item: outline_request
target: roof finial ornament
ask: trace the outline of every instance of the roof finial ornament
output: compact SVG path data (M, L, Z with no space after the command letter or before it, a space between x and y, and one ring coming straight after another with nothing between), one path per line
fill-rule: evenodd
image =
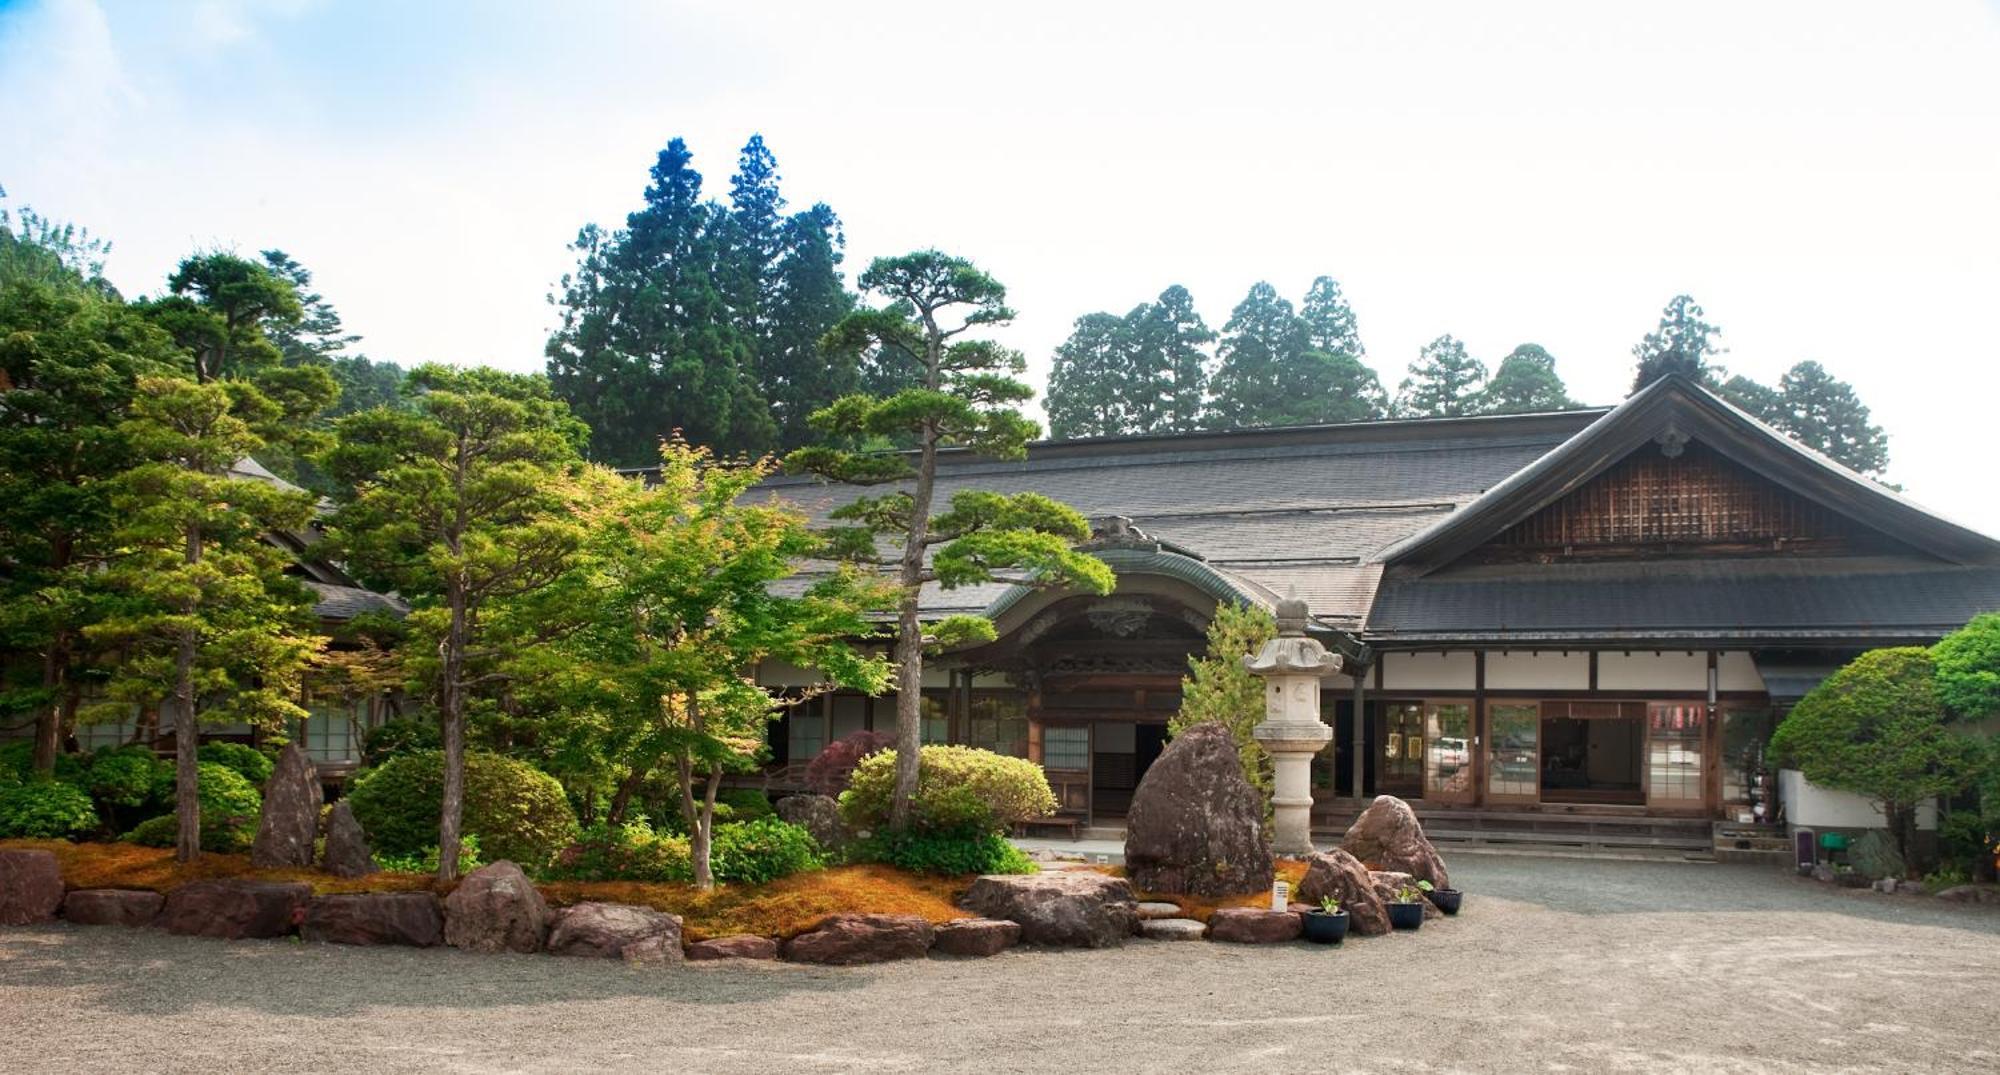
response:
M1279 635L1283 637L1304 637L1309 620L1309 609L1305 601L1298 597L1295 585L1288 587L1287 596L1277 603L1275 614Z
M1674 422L1670 422L1654 439L1660 446L1662 455L1670 459L1679 458L1683 453L1686 445L1692 438Z

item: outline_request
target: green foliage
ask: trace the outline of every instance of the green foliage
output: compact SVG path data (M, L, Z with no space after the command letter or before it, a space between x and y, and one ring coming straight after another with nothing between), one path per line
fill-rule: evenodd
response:
M576 815L555 779L521 762L495 754L471 752L466 757L464 829L495 860L510 860L529 870L540 870L558 850L577 839ZM444 763L441 752L418 752L398 756L357 776L348 794L353 810L376 850L391 855L418 854L436 845L443 791Z
M1375 373L1362 363L1363 352L1353 316L1335 281L1320 276L1308 293L1303 317L1266 282L1255 284L1224 326L1217 370L1209 385L1211 398L1205 423L1209 428L1234 429L1284 425L1337 423L1382 417L1387 402Z
M1207 645L1203 654L1189 659L1189 673L1181 682L1182 706L1169 721L1169 735L1177 736L1198 724L1217 723L1227 729L1236 743L1245 777L1261 796L1269 814L1273 775L1270 757L1256 742L1252 730L1265 717L1264 682L1242 666L1242 657L1256 652L1277 634L1276 620L1265 610L1239 604L1219 604L1206 632Z
M217 764L235 771L254 787L262 788L269 779L274 768L274 762L270 757L248 745L228 742L210 742L202 745L198 752L199 761Z
M205 852L246 853L252 845L260 820L262 801L257 788L235 770L212 762L201 762L198 767L198 799L200 807L199 847ZM126 841L153 847L172 847L176 846L177 818L169 814L143 821L123 837ZM172 766L162 764L156 772L161 784L156 787L155 800L173 802L175 780Z
M72 838L89 833L99 826L99 818L89 794L69 783L52 780L33 780L0 789L0 838Z
M762 790L751 788L726 788L718 790L717 799L718 808L729 807L732 813L732 820L743 821L752 821L776 816L775 809L768 795Z
M1679 374L1700 383L1715 383L1723 371L1710 366L1708 358L1723 351L1713 340L1722 330L1704 320L1705 312L1690 296L1683 294L1673 298L1664 309L1658 327L1633 348L1637 369L1632 391L1636 392L1669 374Z
M978 830L938 832L911 830L888 830L873 834L851 846L848 857L853 860L880 862L910 871L947 876L990 874L1027 874L1039 871L1037 865L1003 836L995 832Z
M1935 664L1938 696L1949 712L1962 719L1978 720L2000 714L2000 612L1989 612L1974 618L1963 627L1942 639L1931 650Z
M424 874L435 874L439 867L440 855L437 845L430 845L415 853L399 855L384 855L378 852L375 856L377 864L382 870L390 872ZM461 868L468 871L477 868L486 862L477 836L469 834L461 838L458 860Z
M14 212L0 205L0 289L16 283L34 284L66 291L81 291L117 301L117 291L103 276L104 263L111 250L110 242L91 236L88 230L73 224L54 221L25 206ZM0 199L5 197L5 190L0 188Z
M1468 353L1463 343L1448 334L1437 338L1422 348L1418 361L1413 363L1398 389L1395 412L1399 417L1453 417L1476 413L1481 409L1487 377L1486 366Z
M1537 344L1525 343L1518 346L1501 361L1482 393L1475 408L1478 413L1499 414L1529 413L1573 409L1579 405L1569 395L1554 367L1555 358Z
M1722 387L1722 394L1737 406L1794 439L1863 475L1880 475L1888 466L1887 436L1880 427L1872 423L1870 409L1861 402L1850 384L1832 377L1818 362L1802 361L1783 374L1776 391L1742 376L1731 377Z
M693 880L689 842L686 835L654 831L642 818L611 826L600 821L586 828L577 842L559 852L546 875L554 879L588 881L630 881L654 883L687 883Z
M1011 825L1054 813L1057 803L1041 767L1030 761L963 746L929 745L921 747L919 774L909 827L915 831L934 833L1004 833ZM842 818L857 829L876 829L889 822L896 775L896 750L882 750L864 757L855 769L848 788L839 798Z
M772 817L715 826L711 855L715 880L725 883L761 884L796 873L820 868L823 864L820 848L806 829Z
M1985 755L1978 742L1949 728L1936 688L1935 669L1927 649L1904 647L1867 651L1814 688L1788 713L1772 737L1771 750L1781 763L1796 767L1814 784L1865 796L1882 805L1898 850L1906 862L1913 861L1914 809L1925 800L1958 792L1975 779Z
M1056 350L1046 402L1052 438L1066 438L1189 431L1199 428L1206 385L1207 347L1216 337L1199 316L1186 289L1176 284L1162 292L1157 302L1142 303L1121 317L1106 313L1090 313L1076 319L1074 333Z
M90 759L89 772L89 792L105 808L139 808L157 802L162 783L171 784L171 767L154 756L151 750L141 747L128 747L98 752Z
M364 735L362 761L365 766L378 766L396 756L424 751L435 751L441 747L441 736L435 720L421 717L402 717L388 720L368 730Z
M1945 868L1954 871L1966 879L1991 873L2000 855L2000 826L1994 826L1978 811L1953 811L1940 820L1938 835L1940 857Z

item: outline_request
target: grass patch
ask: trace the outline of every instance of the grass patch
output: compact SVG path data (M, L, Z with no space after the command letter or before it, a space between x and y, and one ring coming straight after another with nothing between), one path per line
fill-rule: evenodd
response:
M631 882L546 882L537 886L552 905L565 906L587 900L645 905L682 916L687 938L697 940L742 933L784 938L806 930L828 915L843 912L917 914L936 924L966 915L955 904L970 880L915 874L873 863L807 871L763 885L721 885L705 894L690 885ZM57 840L0 840L0 848L35 848L53 851L68 887L147 889L164 892L193 881L234 878L306 882L318 894L430 890L444 896L452 886L438 884L431 875L387 872L346 880L309 869L261 869L251 866L247 856L206 852L192 864L175 863L172 851L119 843L73 843Z

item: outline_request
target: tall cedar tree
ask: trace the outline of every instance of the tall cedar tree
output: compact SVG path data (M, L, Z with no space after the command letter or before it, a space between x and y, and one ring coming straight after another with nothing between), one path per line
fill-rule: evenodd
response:
M1176 736L1201 723L1220 723L1235 738L1244 775L1260 796L1268 817L1274 776L1270 756L1254 738L1254 727L1265 718L1264 681L1243 667L1244 656L1255 653L1278 633L1275 619L1265 610L1238 604L1219 605L1206 631L1207 644L1203 654L1189 657L1189 674L1181 680L1181 706L1169 723L1169 733Z
M34 656L33 683L8 688L0 703L7 712L34 711L33 769L51 773L64 736L73 723L81 687L79 676L98 662L81 629L103 613L101 570L115 548L114 478L141 462L125 427L139 379L185 371L187 362L168 337L131 308L89 287L81 275L56 276L61 289L30 277L0 285L0 481L0 548L6 548L7 568L0 580L0 636L6 649Z
M1683 294L1673 298L1663 310L1658 327L1633 348L1637 369L1632 391L1636 392L1664 376L1677 373L1701 383L1717 383L1722 372L1710 366L1709 358L1723 351L1714 341L1722 330L1704 320L1704 310L1690 296Z
M1207 379L1208 347L1216 337L1195 310L1188 290L1176 284L1163 291L1155 302L1142 303L1121 317L1102 312L1078 317L1071 337L1057 349L1051 373L1047 405L1052 436L1058 438L1184 432L1199 429Z
M263 447L265 434L282 432L310 419L321 404L284 407L239 378L204 385L179 378L143 377L122 430L144 462L115 478L118 553L108 561L102 582L119 598L111 614L85 629L93 641L121 650L106 691L112 708L156 705L172 709L176 755L177 860L189 862L201 852L197 756L199 723L203 718L275 726L307 715L296 703L301 673L321 642L313 630L311 593L284 572L290 559L264 537L271 530L302 530L312 515L312 496L298 489L229 473L235 463Z
M1478 413L1487 376L1485 366L1468 353L1463 343L1447 333L1424 346L1398 390L1396 412L1399 417L1453 417Z
M380 408L343 417L336 425L337 444L321 461L346 492L330 525L334 545L365 578L410 600L413 634L437 638L435 667L416 666L419 675L433 686L442 725L445 765L439 841L439 877L448 880L458 875L469 695L497 677L485 645L483 619L490 606L533 591L565 572L584 534L573 509L584 429L541 377L427 365L411 371L406 387L415 410Z
M1302 316L1267 283L1255 284L1224 326L1218 368L1210 383L1209 428L1225 429L1346 422L1381 417L1387 403L1376 374L1363 363L1354 317L1332 278L1319 277L1308 294L1309 316Z
M725 772L749 768L765 745L768 721L814 692L775 698L745 672L772 659L821 670L827 685L876 694L887 687L890 667L882 656L866 656L851 644L876 632L870 614L894 607L893 589L850 568L814 582L798 595L782 596L774 585L793 577L819 544L801 511L780 501L745 498L775 467L769 460L739 466L716 462L709 450L668 441L656 484L623 483L594 518L576 570L545 592L563 607L552 615L527 607L537 618L573 620L578 626L552 645L521 648L517 660L546 666L518 676L567 710L585 709L599 749L607 754L616 788L605 822L619 825L639 787L661 767L669 768L688 833L695 881L701 890L713 887L711 852L717 790Z
M1579 405L1567 393L1566 387L1555 370L1555 359L1540 345L1524 342L1501 360L1486 387L1476 408L1478 412L1492 414L1518 414L1573 409Z
M1323 370L1325 410L1313 420L1334 423L1379 419L1387 415L1390 402L1375 371L1364 363L1366 351L1359 335L1357 319L1336 280L1322 275L1314 280L1301 307L1301 316L1306 325L1308 342Z
M1033 391L1014 376L1026 367L1021 355L988 340L963 338L969 332L1007 323L1013 316L1001 284L966 260L930 250L876 260L859 280L864 290L889 300L884 308L856 310L828 335L830 349L859 356L866 366L912 379L914 385L885 397L846 396L814 416L814 425L828 435L859 440L890 437L915 444L908 452L864 454L823 446L796 450L786 459L787 468L858 486L900 485L893 493L860 496L830 514L829 553L837 558L890 568L897 588L897 782L891 824L906 826L919 772L922 665L926 645L943 646L993 638L993 625L982 617L954 616L926 625L920 613L920 589L928 582L945 589L993 582L1109 593L1115 580L1105 563L1072 548L1089 537L1089 525L1077 511L1039 494L959 491L944 512L933 515L940 448L964 447L992 459L1020 459L1039 428L1016 409Z
M1861 474L1879 476L1888 466L1887 436L1871 419L1871 413L1849 383L1835 378L1816 361L1802 361L1783 374L1775 390L1740 375L1731 377L1722 389L1724 396L1747 412L1793 438Z

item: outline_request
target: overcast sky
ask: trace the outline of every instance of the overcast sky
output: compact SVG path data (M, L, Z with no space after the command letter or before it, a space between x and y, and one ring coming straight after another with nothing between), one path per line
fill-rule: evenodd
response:
M583 222L621 223L667 138L685 136L718 196L748 135L765 135L795 207L825 200L845 219L851 276L872 257L931 245L974 259L1008 285L1022 318L1005 333L1043 383L1050 353L1079 313L1125 309L1180 282L1216 328L1253 282L1267 278L1296 303L1315 274L1334 274L1352 299L1370 360L1391 390L1424 342L1449 331L1490 364L1524 340L1546 346L1577 397L1610 404L1630 385L1632 347L1674 293L1691 292L1724 329L1726 367L1767 381L1806 357L1853 382L1891 436L1892 480L1945 514L2000 535L1995 437L2000 412L2000 0L1884 3L1436 3L1167 4L378 3L0 1L0 178L10 202L87 225L117 244L107 274L129 295L150 293L191 248L285 249L306 265L373 357L537 369L553 315L545 296L571 261L564 247Z

